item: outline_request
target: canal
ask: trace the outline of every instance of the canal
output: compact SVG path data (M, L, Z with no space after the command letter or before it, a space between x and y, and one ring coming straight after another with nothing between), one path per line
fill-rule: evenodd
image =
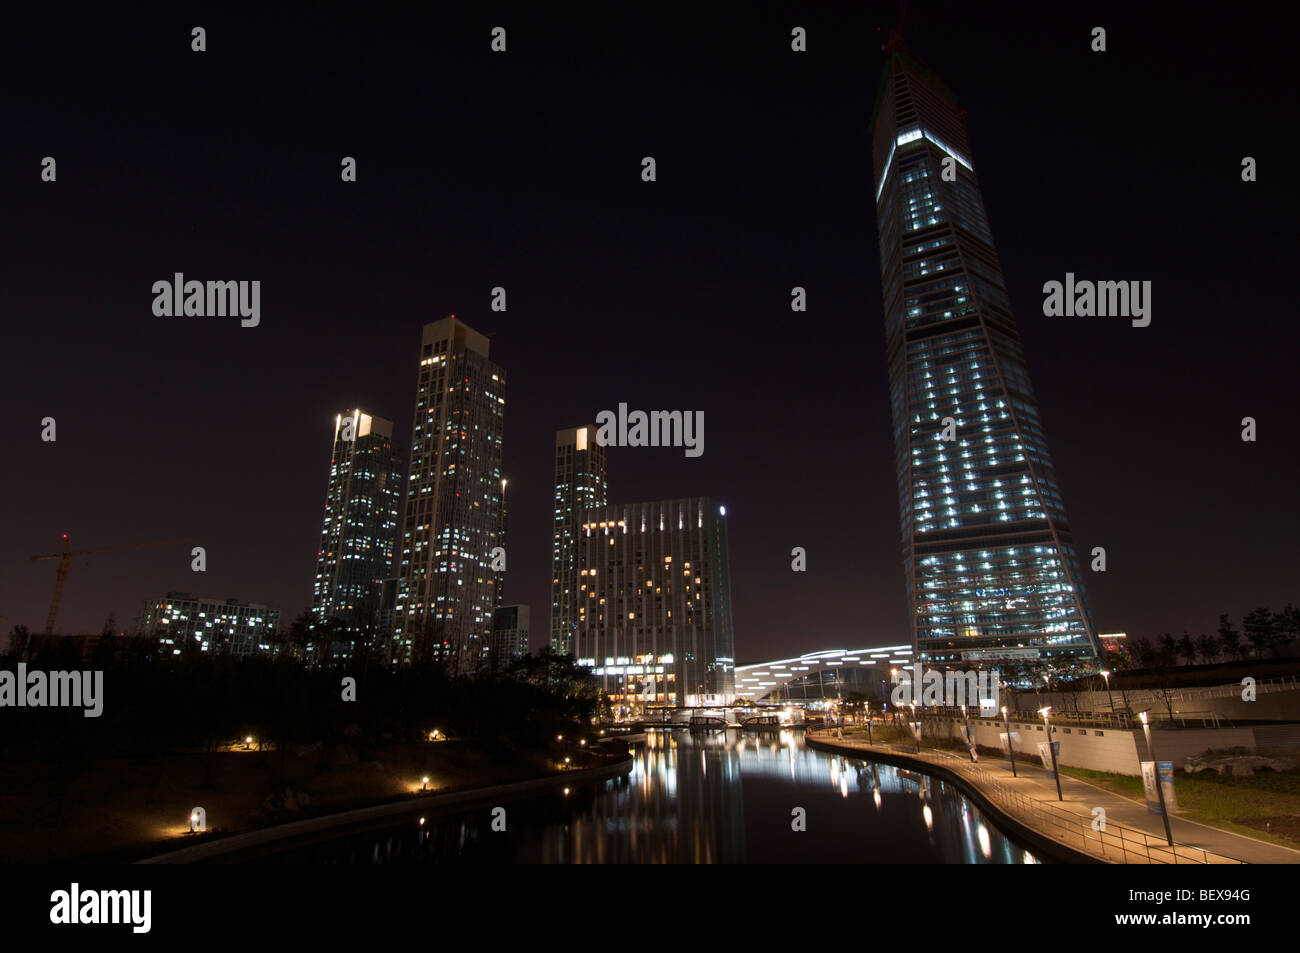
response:
M1003 834L951 784L895 767L819 751L805 745L802 730L703 732L653 731L634 750L634 767L629 775L527 800L503 803L505 831L494 830L492 809L420 819L418 811L398 825L262 857L263 863L407 864L432 863L905 863L1016 864L1041 862L1039 858Z

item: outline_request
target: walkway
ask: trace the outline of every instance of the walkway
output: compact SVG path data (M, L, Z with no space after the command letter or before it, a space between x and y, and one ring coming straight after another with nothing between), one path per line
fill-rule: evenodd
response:
M1176 847L1169 848L1160 816L1149 813L1144 805L1062 774L1060 787L1065 801L1058 801L1055 783L1037 761L1017 758L1014 778L1008 761L990 758L973 765L968 758L945 751L923 748L919 754L911 746L888 744L868 745L865 739L837 739L833 729L807 731L806 738L817 745L868 757L874 752L938 766L957 775L1018 822L1059 843L1112 863L1165 863L1218 864L1247 863L1300 864L1300 851L1260 841L1174 816L1169 820ZM1105 809L1105 831L1093 831L1093 808Z

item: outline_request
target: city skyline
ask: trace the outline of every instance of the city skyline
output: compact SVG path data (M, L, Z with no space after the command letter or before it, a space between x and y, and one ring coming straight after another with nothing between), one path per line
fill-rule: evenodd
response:
M30 563L68 531L77 547L194 535L208 550L208 573L192 575L185 552L143 551L91 558L72 569L60 618L62 631L98 631L110 610L126 620L145 599L173 590L233 595L297 614L308 603L319 531L320 444L344 402L393 409L397 430L411 425L409 351L415 326L454 312L490 338L515 394L505 438L511 493L510 602L548 604L553 431L615 405L699 408L709 417L709 450L697 460L670 449L610 448L608 465L622 500L713 494L731 509L737 652L741 659L781 658L840 644L896 644L907 627L873 233L867 130L876 75L874 28L890 18L867 11L838 31L811 17L815 56L799 67L757 53L723 68L713 62L714 23L681 53L698 73L650 97L623 72L589 95L605 133L563 116L558 154L538 147L554 139L542 98L504 99L490 63L463 63L497 111L488 118L444 100L446 134L409 144L384 132L396 103L369 116L344 94L341 139L277 137L280 95L234 77L227 87L251 125L207 149L149 149L152 109L117 116L122 159L176 195L172 208L115 171L117 160L75 146L98 122L58 76L14 110L19 138L63 156L58 185L43 186L17 153L2 159L14 187L13 225L32 240L14 252L13 313L6 367L20 471L3 476L7 498L26 501L12 520L0 569L0 613L37 631L48 602L51 565ZM1261 528L1295 511L1277 475L1291 471L1294 453L1280 436L1292 399L1286 363L1296 328L1278 321L1286 197L1275 174L1240 182L1241 155L1277 155L1264 108L1239 92L1265 72L1249 58L1217 84L1193 68L1202 37L1212 30L1228 51L1248 48L1251 30L1194 13L1171 25L1139 13L1115 14L1110 35L1132 39L1095 56L1049 11L1026 11L1023 42L956 7L909 27L909 38L963 95L986 198L1079 549L1108 548L1109 573L1087 576L1098 627L1144 636L1211 629L1218 615L1291 600L1289 534ZM1154 280L1159 309L1151 326L1039 315L1042 284L1070 273ZM261 322L152 315L149 285L174 273L262 280ZM795 326L848 343L821 350L819 370L799 372L797 399L751 381ZM1235 112L1247 141L1187 154L1169 169L1148 159L1176 149L1200 115ZM1144 44L1185 66L1157 116L1130 95ZM105 248L96 221L126 201L140 221ZM398 56L376 73L387 88L431 84ZM822 493L782 492L796 461L822 476ZM785 21L761 13L736 27L748 49ZM292 212L259 224L208 195ZM963 61L961 50L977 45L1014 49L1014 63ZM359 315L369 360L340 370L336 354L356 339ZM337 181L338 157L361 151L356 196ZM549 97L587 88L563 69L548 70ZM153 74L129 65L106 88L130 92ZM106 24L71 26L57 49L75 50ZM197 95L184 83L154 96L163 113ZM93 261L83 288L69 290L61 262ZM502 121L519 140L513 150L480 149ZM278 150L263 183L248 174L266 141ZM221 453L232 435L268 441L260 452ZM1248 414L1260 420L1260 442L1242 445L1239 421ZM202 353L219 373L197 380L185 353ZM638 160L658 154L660 181L640 182ZM790 287L808 288L809 313L790 314ZM337 42L294 20L325 57ZM808 573L790 572L791 547L808 549ZM39 421L58 419L58 443L41 444ZM145 27L131 43L159 43L165 27ZM509 290L509 311L490 310L495 286ZM444 197L439 181L469 182L462 197ZM435 146L457 137L476 146L462 154ZM566 43L606 55L582 32ZM647 103L626 121L612 103ZM809 100L825 104L816 115L787 108ZM52 115L68 115L76 133L51 127ZM1017 156L1051 156L1029 167Z

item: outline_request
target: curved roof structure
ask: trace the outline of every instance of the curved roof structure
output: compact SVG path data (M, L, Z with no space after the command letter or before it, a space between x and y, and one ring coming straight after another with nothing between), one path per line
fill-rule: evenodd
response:
M871 667L879 670L887 678L889 669L913 664L913 650L909 644L851 650L835 649L810 653L797 657L768 662L737 666L735 670L736 695L757 700L779 690L784 681L805 679L821 671Z

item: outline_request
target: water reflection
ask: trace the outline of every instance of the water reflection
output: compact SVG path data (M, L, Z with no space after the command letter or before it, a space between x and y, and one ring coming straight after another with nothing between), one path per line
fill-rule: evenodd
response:
M332 841L267 858L271 862L317 862L355 864L540 862L553 863L730 863L755 862L982 863L1037 863L1037 859L1001 833L950 784L905 770L806 748L801 729L765 733L654 731L635 749L633 771L623 777L527 801L506 803L507 831L493 831L490 810L410 822L386 831Z

